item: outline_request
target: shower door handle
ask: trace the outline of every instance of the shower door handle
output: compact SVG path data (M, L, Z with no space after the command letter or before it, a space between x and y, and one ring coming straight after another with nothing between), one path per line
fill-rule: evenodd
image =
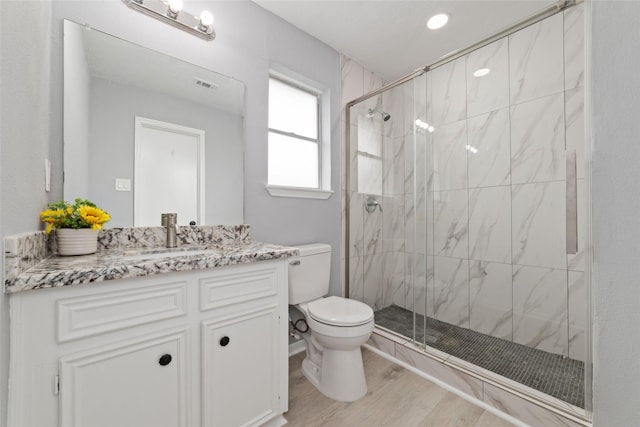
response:
M578 250L578 235L577 212L577 173L576 150L567 150L566 153L566 254L576 254Z

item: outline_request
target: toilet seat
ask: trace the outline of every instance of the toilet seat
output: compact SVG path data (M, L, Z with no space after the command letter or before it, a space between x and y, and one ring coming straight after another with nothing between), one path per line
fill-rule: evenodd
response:
M333 296L310 302L307 306L309 316L316 321L327 325L343 327L357 326L367 324L373 320L373 310L367 305L361 302L355 300Z

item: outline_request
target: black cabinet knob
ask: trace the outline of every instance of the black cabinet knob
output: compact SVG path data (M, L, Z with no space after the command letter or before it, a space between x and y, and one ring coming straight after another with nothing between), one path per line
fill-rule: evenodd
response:
M165 354L161 356L158 362L161 366L165 366L171 363L172 360L172 356L169 354Z
M228 345L230 341L230 340L228 336L225 336L220 339L220 345L224 347Z

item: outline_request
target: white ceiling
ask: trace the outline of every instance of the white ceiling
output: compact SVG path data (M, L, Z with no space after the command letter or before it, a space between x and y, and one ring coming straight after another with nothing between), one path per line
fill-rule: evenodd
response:
M393 80L434 62L439 58L455 50L462 49L486 38L554 4L554 0L396 0L253 0L259 5L349 57L389 81ZM427 19L437 13L447 13L450 17L449 24L440 30L432 31L426 28Z

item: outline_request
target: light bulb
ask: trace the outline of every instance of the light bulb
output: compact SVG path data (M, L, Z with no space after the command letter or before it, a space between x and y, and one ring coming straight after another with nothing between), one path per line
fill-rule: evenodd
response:
M214 19L214 17L212 13L206 10L203 10L200 14L200 24L205 27L209 27L213 25Z
M435 30L441 28L446 25L449 19L449 15L442 13L444 14L438 14L433 16L429 19L427 23L427 27L432 30Z
M183 0L169 0L169 8L172 12L176 14L182 10L183 6Z

